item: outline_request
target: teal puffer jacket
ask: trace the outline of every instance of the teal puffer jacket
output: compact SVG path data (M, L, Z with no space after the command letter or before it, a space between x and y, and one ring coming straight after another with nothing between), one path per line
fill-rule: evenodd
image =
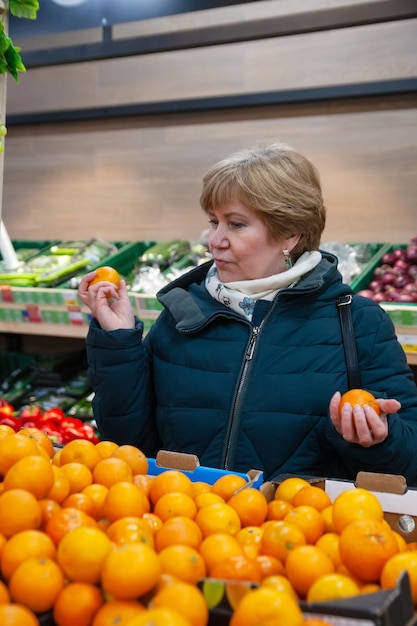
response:
M158 297L164 309L147 335L143 339L143 325L139 320L133 330L103 331L95 319L91 323L86 343L90 377L95 393L93 404L96 421L103 438L136 445L152 458L160 448L196 454L202 465L244 472L253 469L263 470L266 479L284 473L354 478L359 470L403 474L410 485L417 482L417 388L390 319L380 306L365 297L353 296L352 311L363 387L378 397L396 398L402 405L400 412L389 416L389 435L383 443L367 448L345 442L335 430L328 416L329 401L335 391L345 392L348 388L345 360L336 300L340 295L353 293L343 282L334 255L324 252L321 263L292 288L280 291L273 302L259 301L256 305L252 324L214 300L205 289L204 279L211 263L206 263L176 280L159 292Z

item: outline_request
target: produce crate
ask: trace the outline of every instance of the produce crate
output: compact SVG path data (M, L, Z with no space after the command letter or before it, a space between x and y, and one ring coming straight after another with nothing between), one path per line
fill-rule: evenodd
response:
M148 462L149 466L148 471L149 474L155 476L169 469L178 469L190 478L193 482L200 481L206 482L211 485L219 478L226 474L234 474L242 477L247 481L247 485L256 488L260 488L263 483L263 474L260 470L253 469L246 473L232 472L215 468L201 466L197 456L185 453L178 453L164 450L160 450L155 459L148 458Z
M408 574L403 574L395 588L336 601L319 603L308 603L303 601L299 603L305 618L310 617L321 618L330 622L335 626L416 626L417 618L414 614L413 605ZM223 581L207 579L198 584L211 605L208 626L229 626L232 610L229 600L230 597L244 595L251 587L256 589L257 585L252 583Z
M56 240L49 241L45 240L38 241L32 240L23 241L25 240L13 240L12 244L19 261L27 261L46 250L52 245L56 244L59 242ZM0 250L0 266L3 259Z
M397 337L407 355L407 359L411 363L417 364L417 304L412 303L390 302L381 302L380 305L387 313L391 319L396 329ZM372 259L358 277L352 282L351 286L356 293L367 288L373 277L375 269L381 265L383 255L397 248L406 248L407 244L388 244L384 245Z

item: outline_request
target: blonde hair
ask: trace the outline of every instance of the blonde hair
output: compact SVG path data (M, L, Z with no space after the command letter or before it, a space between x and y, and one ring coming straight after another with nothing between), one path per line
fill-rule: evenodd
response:
M208 212L233 201L238 201L258 214L267 226L272 240L284 239L296 234L301 234L300 239L291 256L295 261L304 251L318 250L326 218L326 209L324 205L318 170L305 156L285 144L274 143L265 147L257 147L240 151L222 160L210 168L204 176L200 202L203 211Z

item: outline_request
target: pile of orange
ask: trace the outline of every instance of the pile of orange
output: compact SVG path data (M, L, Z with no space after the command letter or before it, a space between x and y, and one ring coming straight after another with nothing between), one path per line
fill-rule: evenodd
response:
M96 444L83 439L72 441L56 452L45 434L32 428L18 433L0 428L0 623L4 626L38 626L38 615L50 611L57 626L149 626L208 626L210 608L217 603L198 581L222 578L232 611L230 626L250 626L274 623L289 626L326 626L326 621L304 617L298 600L327 601L395 586L401 571L408 571L414 600L417 607L417 544L408 543L384 521L380 503L370 491L350 488L332 502L324 491L301 478L288 478L277 486L273 499L268 502L262 491L247 486L244 477L225 473L214 485L191 481L187 474L169 469L154 477L148 474L148 459L138 447L102 441Z

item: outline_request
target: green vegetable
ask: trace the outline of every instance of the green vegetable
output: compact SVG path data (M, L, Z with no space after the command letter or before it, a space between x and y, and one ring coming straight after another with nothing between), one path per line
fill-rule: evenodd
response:
M190 242L183 240L177 239L169 242L164 242L156 244L147 249L141 256L139 260L144 265L157 265L164 268L171 264L178 259L186 254L190 251Z

